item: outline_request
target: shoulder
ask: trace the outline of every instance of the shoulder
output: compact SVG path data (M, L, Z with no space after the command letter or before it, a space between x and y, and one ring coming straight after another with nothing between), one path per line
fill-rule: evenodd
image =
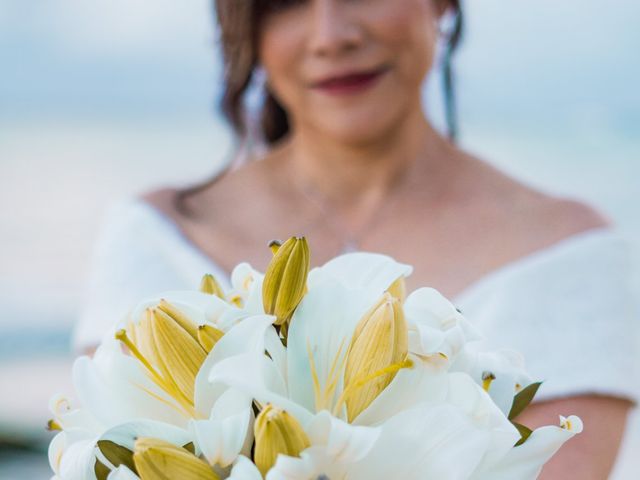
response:
M528 239L525 243L533 250L545 247L571 236L591 230L607 228L612 226L611 220L594 206L582 200L540 190L482 161L477 160L473 168L479 191L475 194L486 207L494 211L497 219L507 229L505 233L513 235L517 238Z
M599 210L585 201L540 190L486 163L479 161L480 178L485 177L485 182L491 187L484 190L488 193L489 201L502 205L501 211L514 220L520 219L529 223L531 227L546 231L551 235L560 236L569 236L583 231L611 226L611 221Z

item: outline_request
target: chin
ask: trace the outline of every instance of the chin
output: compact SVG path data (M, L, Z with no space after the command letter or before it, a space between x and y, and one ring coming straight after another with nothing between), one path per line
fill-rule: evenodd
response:
M336 112L328 113L322 117L322 122L318 127L328 135L340 142L353 145L373 143L386 136L397 125L398 120L401 116L401 112L395 112L390 110L386 104L384 108L376 108L356 109L349 111Z

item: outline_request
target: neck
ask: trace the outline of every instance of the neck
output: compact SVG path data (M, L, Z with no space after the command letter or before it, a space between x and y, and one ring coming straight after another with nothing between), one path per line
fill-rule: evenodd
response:
M440 155L432 155L441 148L444 141L430 125L421 111L408 116L391 131L374 141L364 143L351 144L335 140L317 132L300 129L294 134L289 145L290 153L287 157L292 176L321 194L334 205L350 205L356 209L361 204L367 204L389 195L409 174L420 163L437 161Z

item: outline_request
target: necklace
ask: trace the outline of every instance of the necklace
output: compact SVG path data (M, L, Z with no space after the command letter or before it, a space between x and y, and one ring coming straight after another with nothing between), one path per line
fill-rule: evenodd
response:
M324 222L336 235L340 239L341 245L340 254L355 252L361 250L362 241L365 235L371 232L381 219L383 209L388 209L399 195L395 195L397 188L390 188L379 201L377 208L372 209L372 212L359 228L354 231L342 220L335 207L331 203L318 189L314 188L311 184L303 182L296 182L294 185L301 195L321 213Z

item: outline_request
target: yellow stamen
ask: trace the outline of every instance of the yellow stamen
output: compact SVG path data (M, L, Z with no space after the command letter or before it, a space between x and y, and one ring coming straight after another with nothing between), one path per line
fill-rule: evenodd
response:
M482 376L483 384L482 383L482 388L487 392L488 392L491 384L496 378L494 374L490 372L484 372Z
M376 372L358 379L350 384L342 393L337 401L333 411L334 416L338 416L341 408L348 401L349 397L357 393L358 389L363 388L367 383L387 375L394 374L403 369L409 368L413 368L414 363L411 359L407 359L400 363L390 365ZM355 416L348 421L352 421L356 415Z
M314 398L315 410L318 412L325 409L329 409L339 383L340 377L346 358L342 353L344 346L344 339L340 345L332 362L332 364L328 373L324 389L321 386L314 357L310 343L307 340L307 350L310 366L314 391Z
M53 419L49 419L51 420L48 420L46 428L49 431L60 431L63 429L62 428L58 422Z
M237 294L230 297L229 297L228 301L232 304L239 308L242 308L243 304L242 296L238 294Z

